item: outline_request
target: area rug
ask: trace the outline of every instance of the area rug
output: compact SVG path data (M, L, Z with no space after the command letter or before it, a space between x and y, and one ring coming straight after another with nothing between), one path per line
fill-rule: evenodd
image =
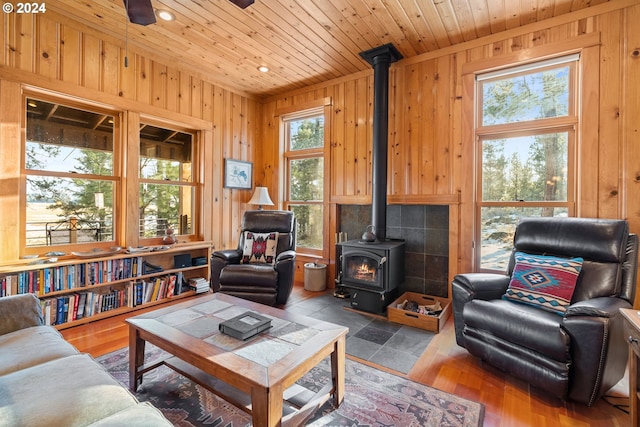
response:
M330 401L324 404L305 425L312 426L383 427L428 426L453 427L457 426L472 427L482 426L484 408L482 404L467 400L376 369L348 359L346 363L345 401L336 409ZM167 367L162 366L145 374L136 396L140 401L148 401L161 410L166 417L176 426L183 427L198 426L243 427L252 425L250 416L238 408L230 404ZM121 384L128 387L128 347L97 359ZM313 391L319 390L331 378L327 359L301 378L297 383ZM166 353L154 346L147 344L145 359L149 362L162 358Z

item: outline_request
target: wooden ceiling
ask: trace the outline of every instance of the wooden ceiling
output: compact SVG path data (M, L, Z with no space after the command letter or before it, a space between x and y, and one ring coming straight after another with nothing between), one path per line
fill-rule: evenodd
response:
M241 9L227 0L151 0L154 8L170 10L177 19L171 22L160 21L148 26L129 24L127 29L123 0L48 0L47 9L123 40L128 33L128 47L149 53L151 57L195 71L212 82L251 96L266 97L369 69L368 65L358 53L390 42L407 58L602 3L609 0L258 0L246 9ZM261 64L271 68L267 74L257 70Z

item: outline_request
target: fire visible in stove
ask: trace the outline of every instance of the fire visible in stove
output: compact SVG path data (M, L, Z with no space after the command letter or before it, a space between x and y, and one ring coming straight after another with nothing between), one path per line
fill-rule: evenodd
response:
M358 280L374 282L376 281L376 276L377 268L373 267L364 262L355 268L355 273L351 276Z

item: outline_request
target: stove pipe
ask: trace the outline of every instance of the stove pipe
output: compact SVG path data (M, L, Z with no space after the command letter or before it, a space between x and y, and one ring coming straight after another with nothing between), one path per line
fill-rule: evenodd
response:
M382 242L386 241L386 216L388 137L388 113L389 71L390 64L404 57L391 43L359 53L361 57L367 61L374 69L374 92L372 144L372 224L375 228L376 240Z

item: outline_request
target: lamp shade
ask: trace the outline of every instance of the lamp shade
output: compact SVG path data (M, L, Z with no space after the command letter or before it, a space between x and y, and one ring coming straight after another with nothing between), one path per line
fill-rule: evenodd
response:
M274 205L268 193L268 189L265 187L256 187L254 192L251 198L248 203L255 205L259 205L259 209L262 209L262 205L267 205L271 206Z

